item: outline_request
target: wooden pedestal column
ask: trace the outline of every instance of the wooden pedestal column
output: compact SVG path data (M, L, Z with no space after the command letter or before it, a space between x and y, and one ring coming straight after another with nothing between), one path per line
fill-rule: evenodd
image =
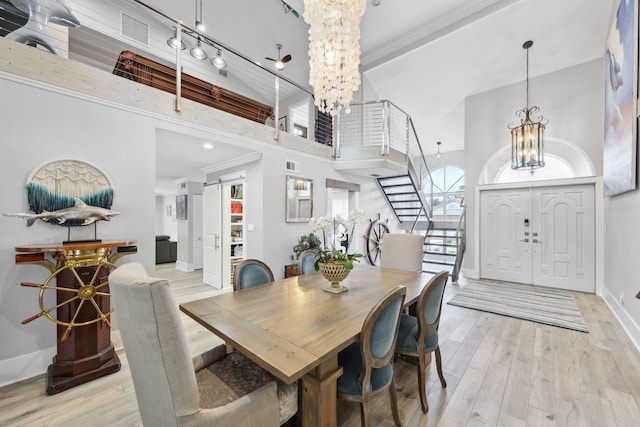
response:
M49 269L51 275L42 285L22 283L26 286L36 286L40 288L40 313L24 321L25 323L41 316L45 316L57 324L57 353L47 371L47 394L54 394L99 377L118 371L121 365L110 338L110 299L108 283L108 276L115 261L122 256L138 252L133 241L110 241L108 242L71 243L59 245L37 245L17 247L16 264L37 264ZM57 308L45 307L43 303L43 294L55 287ZM47 252L52 254L56 264L44 258Z

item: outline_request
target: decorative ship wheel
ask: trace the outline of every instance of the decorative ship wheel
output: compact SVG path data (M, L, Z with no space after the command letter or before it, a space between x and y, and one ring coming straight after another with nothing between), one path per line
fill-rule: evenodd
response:
M380 256L382 238L384 234L389 232L388 221L379 218L376 220L369 219L370 223L365 239L366 255L368 260L371 265L378 265Z
M106 327L112 328L108 318L113 311L103 312L100 301L95 299L102 297L110 297L110 293L102 291L109 288L106 277L110 271L116 267L108 258L110 251L108 247L103 250L69 255L64 252L58 252L58 267L41 285L29 282L21 282L22 286L40 288L39 299L40 313L23 320L21 324L26 324L42 316L57 324L67 328L60 339L65 342L74 327L85 326L102 321ZM58 297L58 304L50 308L45 307L44 296L48 290L56 290ZM61 316L53 317L51 311L61 311L66 310L74 314L67 320L61 320ZM93 266L90 276L83 280L77 269L89 265ZM71 281L56 281L56 285L50 285L51 280L62 274L71 276ZM90 310L92 305L95 310ZM106 267L108 271L104 275Z

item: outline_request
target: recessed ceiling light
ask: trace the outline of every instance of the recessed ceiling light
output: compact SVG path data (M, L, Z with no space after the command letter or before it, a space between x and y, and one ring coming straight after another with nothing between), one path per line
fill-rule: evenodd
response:
M201 146L205 149L209 149L207 150L213 149L213 145L214 144L206 142L208 143L205 143Z

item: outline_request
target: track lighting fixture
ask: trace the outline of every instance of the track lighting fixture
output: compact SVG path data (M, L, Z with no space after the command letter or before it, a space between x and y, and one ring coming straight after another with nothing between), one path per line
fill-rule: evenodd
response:
M172 37L167 40L167 44L173 48L176 49L178 45L177 36L177 29L174 29L174 32ZM183 40L181 42L181 50L185 50L186 49L186 45Z
M222 69L227 67L227 63L221 55L221 51L219 48L216 55L212 60L211 62L217 69Z
M195 58L199 60L203 60L207 59L208 56L201 46L201 40L199 36L197 39L197 45L190 50L190 54Z

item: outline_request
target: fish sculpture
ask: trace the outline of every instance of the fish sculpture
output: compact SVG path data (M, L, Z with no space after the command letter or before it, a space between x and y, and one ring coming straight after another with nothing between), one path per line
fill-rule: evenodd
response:
M118 212L103 208L88 205L78 198L74 198L75 206L50 212L46 210L38 214L22 213L3 213L8 217L15 217L27 219L27 226L29 227L33 225L38 218L46 222L55 221L59 224L63 224L68 222L81 223L80 225L88 225L100 220L109 221L114 216L120 214Z

